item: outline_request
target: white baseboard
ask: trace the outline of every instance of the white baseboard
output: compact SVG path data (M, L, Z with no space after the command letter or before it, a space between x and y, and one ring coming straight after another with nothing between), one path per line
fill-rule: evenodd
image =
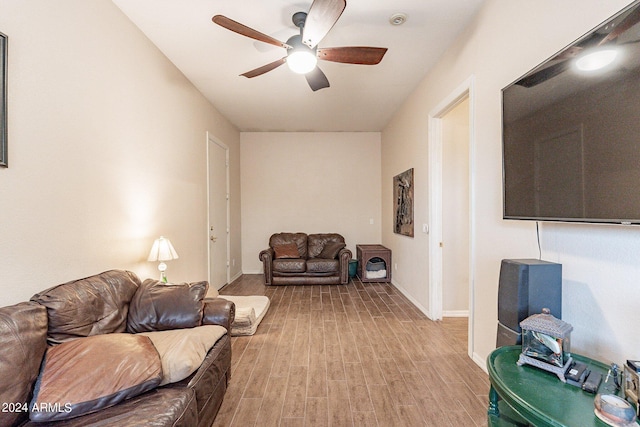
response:
M451 310L447 311L443 311L443 317L469 317L469 311L467 310Z
M233 282L241 277L244 273L241 271L239 271L236 275L230 278L230 282L228 283L233 283Z
M430 319L432 319L428 310L424 307L413 297L398 283L392 279L392 284L408 299L424 314ZM471 358L484 372L488 374L488 371L486 365L486 360L474 352ZM469 317L469 310L460 310L458 311L451 311L443 312L443 317Z
M433 320L428 309L423 306L398 283L394 280L392 278L392 284L408 299L424 314L430 319Z
M486 366L486 360L478 355L478 354L474 352L472 358L472 359L484 372L488 374L488 370Z

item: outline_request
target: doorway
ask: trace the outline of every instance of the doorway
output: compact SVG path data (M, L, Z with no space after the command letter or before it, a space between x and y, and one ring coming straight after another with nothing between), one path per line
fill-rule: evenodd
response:
M442 285L442 317L468 317L469 311L469 271L467 267L469 263L469 224L470 220L469 203L469 103L468 96L442 117L443 156L442 181L442 240L443 244L442 251L443 276Z
M220 289L229 282L229 188L229 150L227 146L215 139L207 132L207 164L208 224L208 252L209 284L216 289Z
M442 320L444 312L448 315L468 316L468 355L473 358L474 320L474 224L473 216L474 208L473 186L474 166L474 80L473 75L461 85L438 105L429 116L429 202L430 224L429 253L429 313L432 320ZM460 140L452 147L452 134ZM466 298L466 310L464 302Z

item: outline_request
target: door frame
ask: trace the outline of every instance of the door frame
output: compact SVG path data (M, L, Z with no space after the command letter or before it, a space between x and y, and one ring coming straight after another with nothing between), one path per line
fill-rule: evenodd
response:
M468 140L469 148L469 232L469 310L468 333L468 355L473 358L475 302L475 195L474 187L475 177L475 76L472 75L460 85L436 106L429 115L428 120L429 134L428 138L429 156L429 206L430 224L429 255L429 311L432 320L442 320L443 305L443 250L441 245L443 233L443 208L442 204L443 182L443 138L442 121L444 116L465 99L469 99L469 136Z
M210 177L211 173L210 168L210 144L215 144L225 151L225 170L226 181L225 185L226 201L226 252L226 258L225 262L226 268L226 284L230 283L230 203L229 198L230 186L229 163L229 150L228 146L219 140L208 131L206 133L206 165L207 177L206 188L207 210L207 224L206 233L207 255L207 276L210 284L212 283L211 279L211 254L210 231L211 224L210 221L211 208L210 191Z

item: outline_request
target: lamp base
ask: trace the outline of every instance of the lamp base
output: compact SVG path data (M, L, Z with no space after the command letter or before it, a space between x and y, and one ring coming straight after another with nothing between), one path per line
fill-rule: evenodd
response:
M160 278L159 280L164 283L167 283L167 277L165 272L166 272L167 267L166 263L162 262L158 265L158 269L160 272Z

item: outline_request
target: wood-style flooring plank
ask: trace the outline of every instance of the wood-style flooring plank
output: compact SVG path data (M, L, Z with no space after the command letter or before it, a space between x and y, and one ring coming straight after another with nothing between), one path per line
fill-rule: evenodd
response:
M214 427L245 426L316 427L369 426L441 426L487 426L488 375L467 356L467 318L446 318L440 322L432 322L390 283L363 283L356 278L346 285L265 286L262 275L245 275L220 291L221 295L267 295L271 301L270 308L254 336L232 337L232 376Z

